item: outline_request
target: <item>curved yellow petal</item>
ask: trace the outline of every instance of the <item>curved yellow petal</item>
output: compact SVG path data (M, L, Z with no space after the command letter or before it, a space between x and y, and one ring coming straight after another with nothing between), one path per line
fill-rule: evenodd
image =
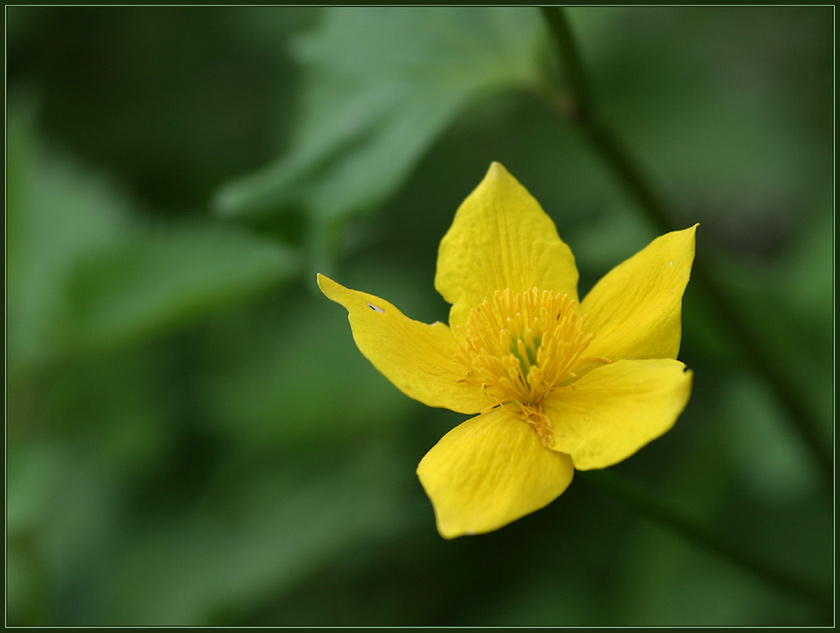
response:
M565 491L572 479L574 470L569 457L545 448L532 428L526 423L507 414L504 410L497 408L463 423L445 435L422 459L417 470L417 474L434 507L438 531L445 538L493 531L545 506Z
M644 249L612 270L602 278L581 302L581 311L586 313L589 330L595 334L586 355L593 357L605 357L612 360L627 359L677 358L681 337L681 308L683 294L690 275L695 252L695 227L666 234L656 239Z
M597 368L575 382L573 390L558 390L543 401L544 412L550 419L553 429L553 450L570 455L577 470L601 469L618 463L636 452L646 444L670 430L687 404L691 391L692 375L681 362L670 359L632 361L624 360Z
M441 323L430 325L409 319L390 303L372 295L349 289L320 274L317 278L319 287L328 298L346 308L356 344L364 356L397 387L407 395L429 406L447 408L458 412L470 414L479 412L494 402L481 391L481 385L464 382L465 369L448 351L457 347L457 343L449 327Z
M494 291L509 288L517 293L536 287L566 294L577 300L578 273L572 251L559 237L554 223L527 190L500 164L493 162L483 180L459 207L452 225L440 242L435 287L447 302L453 304L450 314L450 325L463 325L471 308L475 308Z

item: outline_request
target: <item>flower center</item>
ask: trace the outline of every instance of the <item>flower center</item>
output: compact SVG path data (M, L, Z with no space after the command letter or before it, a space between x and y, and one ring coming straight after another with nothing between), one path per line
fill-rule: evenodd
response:
M504 409L511 405L509 412L531 424L546 447L551 444L551 422L542 411L541 401L554 390L570 386L578 376L572 370L593 337L583 332L584 318L576 313L574 300L567 295L533 288L517 295L509 289L494 292L494 296L470 311L465 327L458 328L465 338L454 355L467 368L465 381L481 383L488 394Z

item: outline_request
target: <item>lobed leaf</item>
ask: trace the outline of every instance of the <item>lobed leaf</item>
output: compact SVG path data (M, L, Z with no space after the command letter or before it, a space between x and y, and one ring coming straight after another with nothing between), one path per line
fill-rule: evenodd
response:
M543 33L538 12L525 8L434 7L430 8L332 8L325 11L323 23L315 32L297 42L296 51L307 73L298 132L287 154L266 168L221 187L213 204L221 215L254 215L275 213L285 206L300 205L310 213L323 218L343 217L376 206L397 189L416 162L446 127L479 95L512 87L534 85L539 77L539 55Z

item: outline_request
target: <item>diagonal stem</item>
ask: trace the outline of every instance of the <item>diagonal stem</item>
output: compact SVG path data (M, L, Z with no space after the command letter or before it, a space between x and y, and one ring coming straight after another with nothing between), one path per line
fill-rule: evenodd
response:
M669 214L652 187L649 180L628 151L598 115L578 48L561 7L540 7L552 34L558 57L567 78L572 101L563 106L565 116L577 125L595 148L630 196L634 199L660 231L666 232L674 230ZM788 419L823 471L824 481L831 490L833 484L833 456L819 430L819 417L784 373L768 349L756 336L755 331L743 318L729 294L717 283L705 261L698 259L693 266L692 280L720 316L720 322L727 330L733 347L770 385Z
M828 614L832 614L833 604L833 591L776 566L748 552L742 546L737 546L689 519L675 512L667 505L638 487L622 479L607 471L588 471L581 474L584 480L608 492L639 513L653 519L695 543L699 543L722 558L731 562L746 570L784 592L804 598Z

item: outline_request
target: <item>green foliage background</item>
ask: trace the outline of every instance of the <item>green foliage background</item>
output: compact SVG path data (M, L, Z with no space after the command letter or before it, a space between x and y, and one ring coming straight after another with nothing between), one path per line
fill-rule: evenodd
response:
M464 416L424 407L400 394L356 351L343 310L316 292L315 271L327 272L345 285L383 296L419 321L445 320L446 306L432 287L437 246L459 204L496 159L537 197L577 256L583 294L599 277L660 233L562 108L565 82L540 13L536 8L9 8L7 12L7 619L10 624L467 625L828 625L834 615L808 596L788 592L652 519L582 476L554 504L493 534L443 541L435 531L432 509L413 472L421 456ZM808 423L826 454L833 454L833 9L829 7L607 8L567 10L601 112L653 183L675 229L699 222L697 260L736 308L726 311L697 283L688 284L681 359L696 372L693 398L674 430L610 471L742 550L831 589L834 568L833 489L798 429ZM740 321L764 352L758 361L742 354L729 325ZM795 403L766 378L771 367Z

